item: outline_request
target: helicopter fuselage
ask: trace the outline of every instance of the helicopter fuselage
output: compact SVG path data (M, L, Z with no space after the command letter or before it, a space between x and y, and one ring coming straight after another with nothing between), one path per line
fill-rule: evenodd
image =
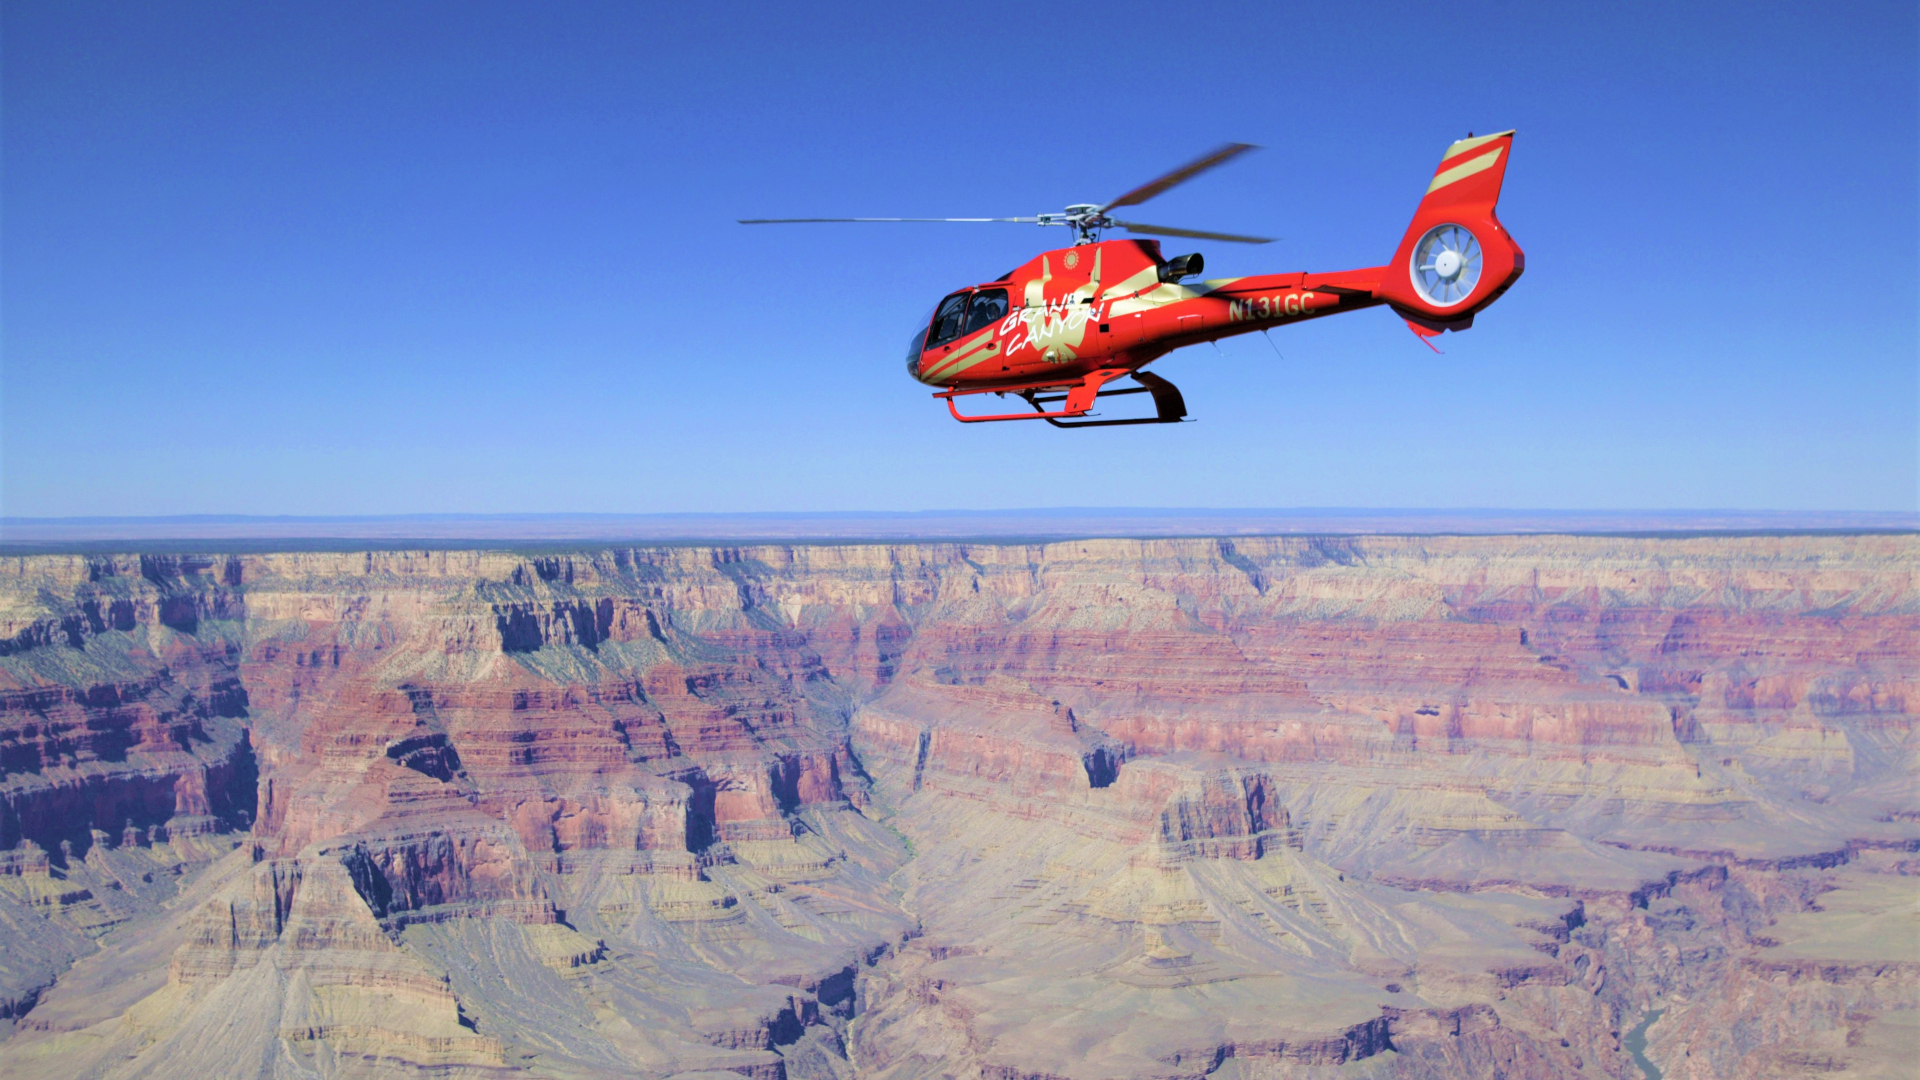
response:
M1288 273L1184 282L1169 279L1157 240L1122 239L1045 252L1002 278L951 294L936 309L933 319L917 333L907 362L910 375L924 384L946 388L1028 388L1070 384L1103 369L1135 370L1181 347L1385 303L1374 295L1385 267L1325 274Z

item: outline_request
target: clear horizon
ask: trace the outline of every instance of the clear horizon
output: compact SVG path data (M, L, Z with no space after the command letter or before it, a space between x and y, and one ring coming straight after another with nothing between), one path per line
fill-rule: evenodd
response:
M357 5L305 10L199 3L151 8L25 0L0 9L0 202L0 514L9 518L560 513L989 512L1010 502L1169 508L1736 507L1759 511L1920 511L1920 15L1910 3L1836 9L1644 4L1595 9L1401 7L1364 20L1312 20L1263 4L1179 14L1143 3L1104 8L1095 45L997 24L955 26L934 6L853 4L814 9ZM1228 139L1265 148L1155 200L1140 220L1283 237L1264 248L1195 242L1213 275L1373 266L1387 259L1448 141L1506 127L1520 130L1499 213L1529 255L1527 276L1436 357L1384 309L1177 352L1152 368L1183 389L1196 424L1081 433L1020 424L960 426L901 370L907 332L938 297L1065 242L1062 231L1007 225L738 227L740 216L1028 214L1110 196Z

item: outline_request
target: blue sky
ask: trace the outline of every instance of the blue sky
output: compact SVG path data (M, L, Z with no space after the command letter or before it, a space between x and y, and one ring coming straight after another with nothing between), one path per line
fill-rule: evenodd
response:
M1185 5L137 4L9 0L2 11L4 186L0 193L0 513L16 516L202 513L625 512L1140 506L1915 509L1919 452L1920 26L1911 2L1834 5ZM1383 309L1317 323L1173 354L1154 368L1181 386L1196 424L1072 433L1037 424L959 425L901 370L906 336L936 298L1067 241L1064 231L1013 225L738 226L750 216L1021 215L1106 199L1227 139L1266 148L1140 208L1138 219L1284 237L1263 248L1201 243L1210 276L1372 266L1388 260L1443 149L1455 137L1519 128L1500 216L1529 254L1523 280L1437 357Z

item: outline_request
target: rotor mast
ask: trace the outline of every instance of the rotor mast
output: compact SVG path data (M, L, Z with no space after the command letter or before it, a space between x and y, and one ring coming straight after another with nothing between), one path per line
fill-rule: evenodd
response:
M1074 229L1076 245L1098 243L1100 231L1118 224L1102 214L1102 208L1093 204L1075 204L1056 214L1040 214L1036 220L1040 226L1061 225Z

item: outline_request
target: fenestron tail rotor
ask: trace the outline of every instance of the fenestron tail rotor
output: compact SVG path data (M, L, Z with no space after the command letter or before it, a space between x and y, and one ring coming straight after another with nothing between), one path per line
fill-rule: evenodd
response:
M1070 205L1061 212L1025 217L882 217L737 219L742 224L839 223L1021 223L1045 226L1059 225L1074 228L1077 243L1096 242L1102 229L1117 228L1133 233L1243 243L1262 244L1272 242L1271 238L1125 222L1109 217L1107 211L1117 207L1139 205L1192 178L1258 147L1250 144L1229 143L1147 183L1134 188L1105 205L1083 204Z

